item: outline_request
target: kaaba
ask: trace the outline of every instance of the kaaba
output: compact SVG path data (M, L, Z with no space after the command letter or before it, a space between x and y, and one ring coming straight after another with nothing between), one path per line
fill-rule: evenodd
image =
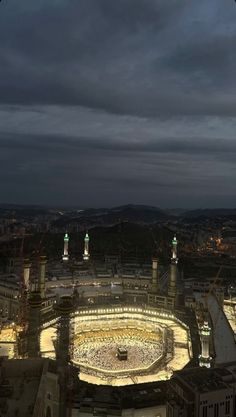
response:
M127 360L127 350L125 348L119 347L118 346L117 353L117 358L120 360Z

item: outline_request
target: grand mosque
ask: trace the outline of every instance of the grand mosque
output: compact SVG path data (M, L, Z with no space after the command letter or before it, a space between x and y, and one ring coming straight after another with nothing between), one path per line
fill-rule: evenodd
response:
M187 303L183 293L183 284L178 265L178 243L175 235L170 246L170 263L168 267L161 265L155 256L150 263L141 265L133 262L119 263L113 259L107 261L105 265L94 261L90 249L90 239L87 231L84 240L84 250L80 260L73 259L70 255L70 238L67 232L64 237L64 247L60 260L53 262L40 255L37 262L24 258L22 275L8 271L0 277L0 308L2 313L1 334L1 355L16 358L34 358L41 357L55 359L65 368L69 363L77 370L80 380L95 384L120 386L166 380L170 378L174 371L191 366L210 367L216 358L221 362L224 357L217 357L217 349L212 329L214 324L210 311L215 308L222 310L218 300L211 294L209 298L214 299L207 308L202 308L202 314L196 314L196 305L203 305L196 295L195 306ZM232 358L235 353L232 348Z

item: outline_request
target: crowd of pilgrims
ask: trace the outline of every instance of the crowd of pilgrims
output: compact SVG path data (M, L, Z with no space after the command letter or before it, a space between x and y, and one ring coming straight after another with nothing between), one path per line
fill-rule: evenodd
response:
M74 360L82 365L94 366L94 367L110 371L116 371L123 370L128 368L131 369L147 367L160 357L162 350L162 337L160 333L151 332L135 329L114 329L116 330L98 331L93 331L82 333L76 338L76 342L74 346ZM126 349L128 354L126 361L120 361L117 356L117 351L119 347Z

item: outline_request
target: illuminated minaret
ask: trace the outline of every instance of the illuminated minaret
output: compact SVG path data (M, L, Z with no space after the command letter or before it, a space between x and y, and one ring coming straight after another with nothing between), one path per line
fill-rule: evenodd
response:
M178 262L177 251L177 245L178 243L175 235L172 241L172 255L170 269L170 273L168 289L168 295L172 297L176 297L177 281L178 270L177 266Z
M175 235L172 241L172 262L173 260L176 264L178 263L177 252L177 245L178 243Z
M158 260L157 258L153 258L152 263L152 284L151 288L152 292L157 293L158 293L159 288L158 271Z
M64 252L62 257L63 261L68 261L69 259L68 247L69 241L69 237L67 232L64 237Z
M88 261L90 257L89 250L89 238L88 231L85 236L84 243L84 250L83 259L86 261Z
M210 368L211 364L211 359L209 352L209 345L210 339L211 329L208 324L208 320L204 321L204 325L200 328L201 350L201 354L199 356L199 366L204 367Z

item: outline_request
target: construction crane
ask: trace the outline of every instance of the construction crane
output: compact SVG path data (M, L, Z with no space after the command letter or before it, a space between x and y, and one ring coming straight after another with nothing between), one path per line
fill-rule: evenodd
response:
M18 297L19 303L19 310L17 322L19 326L19 334L18 343L19 343L18 347L20 356L25 356L26 352L25 339L28 328L28 293L30 290L30 280L29 273L29 269L31 269L31 263L29 259L25 257L25 235L24 233L21 242L19 254L21 263L20 279L19 286L19 293ZM43 239L42 235L36 251L36 258L33 263L34 272L38 275L38 269L37 271L38 263L38 259L40 255L40 252ZM28 278L27 275L26 268L28 268ZM34 290L36 290L36 282ZM32 270L31 275L32 277ZM28 280L28 282L25 281Z
M210 285L208 291L205 295L204 297L205 309L208 310L208 302L211 295L215 293L214 292L215 289L218 285L218 283L221 271L222 271L223 266L221 265L219 268L217 273L213 281ZM217 317L215 317L213 321L213 318L212 318L214 326L215 326L218 320L220 313L220 311L221 309L219 304L219 308L218 312Z
M210 285L208 291L208 292L205 297L205 301L207 301L208 297L213 293L215 289L218 285L219 277L222 270L223 266L221 265L218 270L216 275L213 281Z
M158 252L158 243L153 232L152 227L149 227L149 231L152 238L153 242L155 246L155 253L157 256Z
M42 247L45 238L46 232L44 232L41 236L39 241L38 243L35 247L31 254L32 260L32 264L31 275L34 280L31 280L31 282L32 290L35 291L39 290L38 285L38 281L37 283L39 273L39 269L40 259L43 252Z

